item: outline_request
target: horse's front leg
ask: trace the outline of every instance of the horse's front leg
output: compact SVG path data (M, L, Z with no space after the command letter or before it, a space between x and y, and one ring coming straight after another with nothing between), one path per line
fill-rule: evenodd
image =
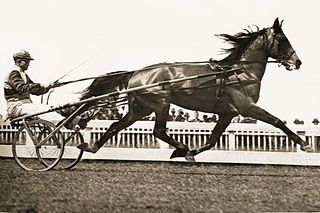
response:
M281 129L286 135L287 133L288 138L296 143L301 145L301 150L308 152L312 152L314 151L312 147L306 142L301 139L298 135L293 132L278 118L272 115L263 109L253 104L251 104L251 105L244 113L240 113L244 116L246 116L251 117L270 124L276 127Z
M288 136L290 140L294 141L296 144L300 144L301 146L301 150L308 152L313 152L313 148L310 146L297 135L293 132L278 118L272 115L263 109L254 104L258 101L258 93L254 94L255 93L250 92L252 90L257 92L258 91L252 89L249 91L247 89L245 94L242 90L238 90L231 88L227 88L229 89L228 93L232 98L234 105L237 109L240 114L245 117L251 117L255 119L259 120L272 125L280 129ZM251 94L249 97L247 93Z
M216 144L219 140L222 134L228 126L234 116L233 113L229 113L231 114L227 114L219 115L219 119L212 132L209 139L205 145L197 149L193 150L192 150L187 154L186 158L192 158L192 156L194 156L202 152L210 149L216 145Z

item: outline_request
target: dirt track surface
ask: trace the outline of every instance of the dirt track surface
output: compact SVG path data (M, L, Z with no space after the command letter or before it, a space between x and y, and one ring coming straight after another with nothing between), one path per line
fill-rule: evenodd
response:
M0 159L0 177L1 181L0 202L0 212L127 212L233 212L257 212L320 211L320 167L281 166L213 164L164 163L156 162L135 162L87 161L81 162L73 169L68 171L56 170L45 172L25 172L17 166L13 159Z

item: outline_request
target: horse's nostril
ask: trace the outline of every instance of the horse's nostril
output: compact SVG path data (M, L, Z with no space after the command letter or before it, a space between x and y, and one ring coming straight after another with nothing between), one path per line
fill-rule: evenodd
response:
M296 67L299 68L300 68L300 67L302 63L300 60L297 60L296 63Z

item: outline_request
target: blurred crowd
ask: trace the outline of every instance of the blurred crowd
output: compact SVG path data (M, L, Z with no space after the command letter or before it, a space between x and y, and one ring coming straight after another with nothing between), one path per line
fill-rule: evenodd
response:
M214 114L209 115L202 113L201 117L199 111L194 111L194 112L193 116L190 116L190 114L182 109L175 110L175 108L172 108L168 116L168 121L185 122L217 122L218 120L218 115ZM126 112L122 109L122 113L120 113L118 108L100 108L96 114L95 115L93 119L102 120L116 120L121 119ZM251 118L240 118L240 116L233 118L232 122L237 123L256 123L256 120ZM154 115L149 115L151 116L146 116L140 119L141 120L148 121L152 121L156 120Z
M172 108L168 116L168 117L167 121L186 122L217 122L217 115L213 115L209 117L209 116L205 114L200 118L199 112L197 111L194 112L194 116L192 117L190 116L188 112L185 112L181 109L180 108L177 112L175 109L176 108ZM143 120L155 120L155 117L153 116L147 116L142 119Z
M103 108L99 108L99 109L95 114L93 118L93 119L100 120L118 120L122 118L123 117L123 113L120 113L118 108L109 108L101 107Z
M198 111L194 111L194 113L192 117L190 116L188 112L184 112L183 108L176 111L175 108L172 108L168 116L168 121L185 122L209 122L207 123L213 122L217 122L219 118L218 115L214 114L210 114L210 115L204 113L200 113L203 115L201 117L200 114ZM239 115L232 120L233 123L255 123L258 121L257 120L250 118L241 118ZM143 120L153 120L156 118L153 116L150 116L143 118Z

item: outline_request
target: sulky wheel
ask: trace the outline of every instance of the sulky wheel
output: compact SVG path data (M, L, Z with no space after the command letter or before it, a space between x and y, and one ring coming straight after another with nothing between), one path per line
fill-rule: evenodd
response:
M82 135L79 130L74 130L76 131L70 131L64 132L64 153L59 163L56 168L59 169L70 169L73 167L80 161L83 154L83 150L78 149L77 146L85 142Z
M20 167L26 170L31 171L46 171L51 169L57 165L63 154L64 148L63 137L60 131L58 131L51 136L46 142L41 141L47 136L55 129L55 125L48 121L40 119L25 122L27 123L26 127L25 125L21 126L15 135L12 147L13 156Z

